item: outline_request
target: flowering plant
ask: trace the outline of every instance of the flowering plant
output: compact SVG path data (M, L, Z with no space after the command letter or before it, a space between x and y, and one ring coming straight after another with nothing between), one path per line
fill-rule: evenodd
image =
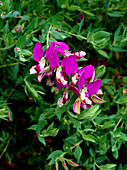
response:
M100 90L101 84L102 83L101 79L95 79L95 70L93 65L88 65L79 69L78 70L78 66L77 61L86 55L85 51L73 52L73 53L69 51L69 47L66 43L62 42L49 42L51 43L47 49L44 56L43 55L43 49L41 48L41 44L39 40L35 45L33 52L33 56L34 60L39 62L36 66L32 66L30 70L30 74L38 74L37 78L39 82L41 82L44 76L48 76L47 84L49 85L53 85L52 78L53 74L55 74L56 80L55 78L55 83L58 89L60 89L64 88L64 92L63 97L59 98L57 103L60 107L70 100L68 96L70 91L74 92L77 96L77 98L73 105L73 111L78 114L80 114L80 107L84 108L85 109L90 107L94 105L94 103L99 104L101 104L105 102L104 100L98 97L98 95L102 94L102 91Z

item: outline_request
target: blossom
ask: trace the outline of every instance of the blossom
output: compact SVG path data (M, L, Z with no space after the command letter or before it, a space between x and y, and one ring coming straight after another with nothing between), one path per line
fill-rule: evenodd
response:
M40 60L39 64L35 66L33 66L30 70L30 74L38 74L37 78L39 82L41 82L44 76L49 74L47 73L49 72L51 74L49 66L45 67L45 59L41 59L43 60Z
M62 72L62 71L61 67L58 67L56 73L56 80L58 83L59 84L63 85L63 87L66 87L68 84L68 82L66 74Z
M39 40L35 45L33 52L33 59L36 61L40 61L41 57L42 59L43 53L43 49L41 48L41 44Z
M62 58L61 65L62 67L64 72L69 76L72 74L75 74L76 73L78 69L78 65L76 60L76 56L75 55L71 55L67 57L63 59Z
M23 26L19 25L15 27L15 31L18 33L21 31L22 27Z
M75 74L75 75L71 77L72 85L75 86L76 86L76 85L78 81L78 74Z
M48 49L46 51L45 56L45 60L46 58L48 62L50 59L50 65L52 72L53 70L53 69L59 66L59 57L57 53L57 52L61 54L61 55L65 55L65 51L68 50L69 50L69 46L66 44L62 42L51 42L50 41L51 45L49 45Z
M59 98L57 104L60 108L61 107L69 100L68 97L68 91L65 91L63 95L63 97Z
M80 52L76 52L70 53L72 52L66 52L66 54L67 56L74 55L76 56L76 60L78 60L86 55L86 52L82 51L78 51Z
M91 72L87 73L87 72L91 66L88 67L85 67L84 71L82 71L81 75L80 73L80 77L78 83L78 88L71 85L69 85L69 90L73 91L74 93L78 95L78 96L74 104L73 105L73 111L78 114L80 114L80 108L82 105L84 109L85 109L92 106L94 102L95 103L100 104L105 102L104 100L99 98L97 95L97 94L101 94L100 88L102 83L101 79L97 80L99 79L93 80L95 81L89 82L87 84L85 88L84 86L87 79L87 82L89 78L93 76L92 75L91 73L93 72L94 74L94 69L92 72Z

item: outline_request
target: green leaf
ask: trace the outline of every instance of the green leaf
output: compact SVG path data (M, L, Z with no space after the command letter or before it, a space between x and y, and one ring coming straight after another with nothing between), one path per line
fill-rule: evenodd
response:
M84 13L92 17L96 16L95 15L89 11L87 10L83 10Z
M113 12L108 12L108 16L113 17L123 17L125 13L126 12L116 11L111 11Z
M96 139L93 135L89 134L85 135L82 136L84 140L89 141L95 143L96 143Z
M120 98L116 101L115 102L119 104L125 104L126 106L127 102L127 94L120 96Z
M51 33L50 34L56 39L59 40L63 40L64 38L61 34L61 33L54 30L53 30L49 32Z
M99 105L95 105L90 108L86 110L84 110L84 111L79 114L81 115L78 115L79 120L84 119L88 119L92 117L93 115L94 117L94 113L95 115L99 108Z
M81 128L81 124L79 120L76 119L69 115L68 116L70 120L72 124L73 123L76 127Z
M82 157L82 150L80 146L79 145L77 146L76 147L74 151L74 154L77 160L78 163L80 160L81 155Z
M16 43L16 47L23 48L25 46L26 40L26 35L24 35L18 39Z
M87 42L89 42L95 39L92 38L94 37L94 33L90 32L88 32L87 37Z
M106 51L102 50L97 50L99 54L105 57L106 58L110 58L107 53Z
M57 150L53 152L48 156L47 160L50 159L51 159L49 163L49 165L51 165L55 164L56 157L57 158L59 158L64 152L60 150Z
M67 8L67 9L71 11L81 11L81 7L77 5L72 5Z
M115 32L114 37L114 41L117 41L120 34L121 29L123 25L121 24L117 29Z
M93 37L94 39L94 41L98 41L108 37L112 34L111 33L104 31L99 31L95 33Z
M115 122L113 121L107 121L109 122L105 122L101 128L103 129L107 129L115 126Z
M105 66L103 65L99 66L98 66L95 71L95 78L98 79L100 78L104 75L105 71Z
M38 140L46 146L46 143L44 138L40 136L38 136Z
M36 130L37 126L37 124L31 126L27 129L30 130Z
M79 26L79 30L77 34L79 34L81 32L81 28L82 28L84 22L84 18L83 18L80 23Z
M107 165L103 165L99 166L100 170L116 170L114 168L118 165L115 164L105 164Z
M107 92L112 95L114 95L114 87L112 86L108 86L107 88Z

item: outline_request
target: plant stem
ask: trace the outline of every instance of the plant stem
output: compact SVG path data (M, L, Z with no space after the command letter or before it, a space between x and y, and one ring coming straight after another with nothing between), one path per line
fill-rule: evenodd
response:
M81 35L78 35L64 30L61 30L64 32L73 36L81 38L87 40L87 38Z
M124 112L119 120L116 125L114 129L114 132L116 130L122 120L122 119L124 115L127 111L127 104Z
M47 49L49 45L49 34L51 30L52 26L53 25L50 25L47 36Z
M17 63L5 64L7 65L1 65L0 68L11 66L19 64L20 63L15 62Z
M13 132L8 141L7 142L7 143L4 149L3 150L3 151L0 156L0 160L1 159L3 155L6 151L11 140L14 132Z

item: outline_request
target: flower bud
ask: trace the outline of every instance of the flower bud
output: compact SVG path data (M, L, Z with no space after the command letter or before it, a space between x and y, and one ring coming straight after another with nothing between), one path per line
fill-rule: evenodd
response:
M19 25L15 27L15 30L18 34L20 32L22 27L20 26L22 25Z

